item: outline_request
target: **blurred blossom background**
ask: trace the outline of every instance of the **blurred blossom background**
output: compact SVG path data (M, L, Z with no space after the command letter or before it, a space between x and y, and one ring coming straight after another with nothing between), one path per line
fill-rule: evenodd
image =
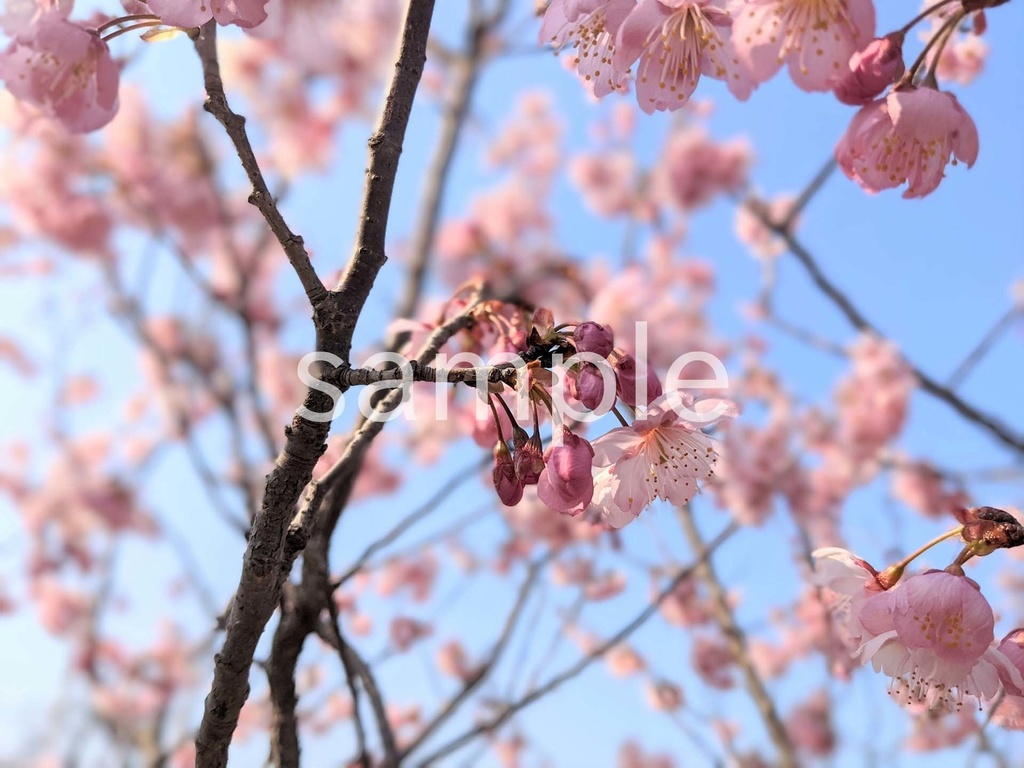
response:
M449 420L436 422L428 384L373 444L329 548L336 608L347 639L374 671L398 740L408 745L503 645L486 676L409 758L419 762L574 664L637 617L672 576L733 519L741 525L713 555L714 580L689 578L626 640L499 726L438 759L443 766L776 765L778 748L748 687L750 673L760 678L802 765L1013 765L1023 746L1020 713L981 711L971 702L943 717L890 699L886 677L861 668L835 636L808 574L812 548L845 546L880 570L956 524L953 509L995 505L1020 518L1024 502L1022 363L1024 359L1024 152L1020 2L989 9L983 36L960 32L940 78L977 123L981 148L974 168L949 167L937 192L915 201L888 190L873 196L833 171L796 218L792 232L827 278L884 336L861 334L757 212L780 218L827 163L856 109L776 76L741 103L707 76L684 110L643 115L631 92L594 100L560 57L540 45L533 3L513 2L477 43L467 29L472 2L437 0L425 69L400 159L384 266L356 329L353 364L382 349L394 332L431 322L462 284L479 276L566 321L607 323L630 352L637 321L647 321L650 360L661 376L681 353L706 350L724 361L741 416L715 431L722 455L716 476L682 514L658 500L628 527L611 533L546 508L530 490L517 508L502 507L491 484L490 426L474 420L469 389L453 390ZM249 523L302 392L297 361L315 347L308 304L280 248L247 198L250 188L222 128L203 109L203 74L188 36L145 43L129 33L109 42L123 66L118 116L95 134L71 135L51 123L31 123L7 91L0 94L0 719L0 762L6 765L188 765L223 628L217 625L236 586ZM246 116L258 159L291 229L301 235L322 280L332 286L353 250L370 134L381 103L405 6L400 2L272 3L267 29L219 28L222 74L233 109ZM299 655L296 682L304 762L345 766L356 752L351 694L337 651L312 634ZM1024 566L1020 548L972 560L967 569L996 611L996 639L1024 623ZM231 756L240 766L264 763L270 724L266 663L278 617L262 636ZM454 118L461 124L441 191L421 296L409 303L410 274L439 153ZM358 412L352 389L315 476L337 459ZM878 4L878 34L900 27L920 9L908 2ZM914 564L942 568L960 551L947 542ZM72 17L120 13L111 3L78 1ZM743 662L731 651L722 609L743 635ZM609 417L588 427L589 440L618 425ZM921 51L915 30L903 44L909 58Z

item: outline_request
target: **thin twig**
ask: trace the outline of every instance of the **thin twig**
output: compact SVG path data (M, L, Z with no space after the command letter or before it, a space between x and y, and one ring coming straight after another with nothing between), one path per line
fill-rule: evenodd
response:
M967 376L985 356L999 337L1023 314L1018 306L1013 306L1004 313L989 330L981 340L948 378L946 385L950 390L955 390Z
M804 268L816 286L840 311L857 330L871 333L881 338L885 337L860 311L846 294L835 285L823 272L814 257L790 231L771 219L765 212L752 209L762 223L784 239L790 251ZM995 417L980 410L964 400L947 386L940 383L911 362L905 360L918 380L922 390L948 405L964 418L987 431L1003 443L1019 452L1024 453L1024 437L1008 427Z
M795 768L799 765L795 749L778 713L773 700L752 662L745 633L734 618L725 589L718 578L710 557L706 557L697 569L709 590L715 619L728 641L733 658L743 673L747 689L758 711L779 754L780 765L786 768ZM706 546L693 518L689 506L681 506L677 513L687 539L694 554L706 551Z
M494 732L517 713L579 675L611 649L625 640L648 621L658 610L660 606L682 582L691 577L699 565L704 561L739 528L735 523L731 523L710 542L694 562L679 572L657 596L630 622L604 642L598 645L572 665L514 702L507 705L496 715L468 729L420 761L417 766L428 766L459 749L476 738Z
M457 712L459 708L485 680L499 662L510 640L539 576L543 569L553 558L553 553L549 552L537 561L529 565L527 575L520 588L514 605L507 617L502 632L488 657L465 683L463 687L438 713L400 753L400 759L404 760L438 730Z
M436 229L452 162L455 156L478 78L483 56L484 44L491 30L499 23L507 10L508 0L501 0L495 13L486 17L481 16L477 7L472 10L463 51L456 56L452 65L454 73L449 94L444 107L440 136L424 177L424 183L420 195L420 208L410 244L410 253L405 282L394 316L400 318L413 318L419 307L434 241ZM392 348L400 347L397 339Z
M383 536L372 543L363 551L348 570L332 584L332 588L337 588L359 573L376 553L388 546L425 517L438 509L441 502L467 480L477 475L490 461L490 456L465 468L451 478L445 483L421 505L405 516Z

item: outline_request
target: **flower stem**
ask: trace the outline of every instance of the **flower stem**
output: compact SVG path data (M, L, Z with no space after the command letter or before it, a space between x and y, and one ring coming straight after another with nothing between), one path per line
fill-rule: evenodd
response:
M941 1L925 9L906 24L899 30L904 35L908 33L912 27L942 7L956 1L957 0L941 0Z
M126 22L146 20L160 20L159 16L152 14L133 14L112 19L97 27L95 31L100 34L105 30L111 27L120 25Z
M945 540L961 534L964 528L963 526L959 526L933 539L892 567L900 568L905 567L914 560L928 550Z
M164 26L163 22L158 19L157 20L142 22L135 24L131 26L122 28L115 31L105 37L100 37L104 42L108 42L113 39L121 35L141 29L155 27Z

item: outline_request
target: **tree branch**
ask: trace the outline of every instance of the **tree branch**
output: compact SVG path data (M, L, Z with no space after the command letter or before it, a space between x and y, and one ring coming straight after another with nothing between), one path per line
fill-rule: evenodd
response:
M411 0L406 16L395 73L378 126L370 142L370 163L362 217L355 251L338 291L327 292L311 268L300 239L288 230L270 196L244 132L244 120L230 111L224 98L215 45L215 28L212 22L203 27L195 45L202 61L211 114L217 115L234 141L254 187L252 202L259 207L295 267L313 307L318 350L332 352L347 360L356 323L378 272L384 261L384 239L399 155L425 59L426 46L434 0ZM215 658L214 676L196 741L198 768L224 768L238 716L249 690L248 679L257 643L278 604L282 586L305 539L289 529L296 504L326 446L330 422L309 422L296 415L285 431L286 443L268 479L261 508L255 516L239 582L227 619L224 645ZM304 404L311 412L324 413L334 406L329 396L317 390L308 390Z
M885 337L859 310L847 295L836 286L823 272L814 257L783 224L773 221L767 212L751 208L765 226L784 239L790 251L805 269L813 282L857 330L872 333L881 338ZM949 387L940 383L907 359L908 365L920 383L921 389L951 407L962 417L987 431L1004 444L1024 454L1024 437L1008 427L995 417L980 410L965 401Z
M228 103L221 77L216 45L216 22L212 20L202 27L195 41L195 48L201 61L207 98L203 108L221 123L232 142L252 186L249 202L258 209L277 238L297 275L312 306L316 306L327 296L327 291L311 264L302 239L291 231L278 209L264 179L245 129L245 118L233 112Z
M493 732L500 727L517 713L580 674L611 649L629 637L657 612L660 606L682 582L691 577L699 565L704 561L739 528L736 523L730 523L722 532L709 542L694 562L680 571L656 597L631 621L607 640L597 646L564 671L556 675L547 682L507 706L495 716L467 730L423 759L417 765L423 768L456 751L474 739Z
M485 680L500 660L508 644L522 614L524 608L542 570L553 558L553 553L549 553L537 561L529 564L527 576L520 588L514 605L507 617L504 627L490 654L459 691L400 753L400 759L404 760L438 730L457 712L459 708Z
M710 557L705 557L696 569L708 586L715 618L726 637L735 661L743 673L748 691L762 717L771 739L779 753L780 765L786 768L796 768L799 764L794 747L776 709L772 698L754 667L750 657L746 635L736 620L729 605L728 597L712 565ZM679 508L678 515L686 537L694 553L706 552L707 548L694 521L688 505Z

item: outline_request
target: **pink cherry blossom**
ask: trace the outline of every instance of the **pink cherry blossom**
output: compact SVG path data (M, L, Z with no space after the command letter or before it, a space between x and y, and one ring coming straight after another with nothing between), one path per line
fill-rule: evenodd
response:
M652 173L653 195L685 212L709 204L720 195L737 193L744 187L753 158L751 148L746 140L714 141L703 129L684 128L671 132L666 143L663 157Z
M574 375L567 379L570 389L569 394L576 399L586 408L590 410L597 410L602 402L606 389L605 376L602 375L602 369L607 372L611 382L615 380L609 366L604 365L600 368L592 363L583 363Z
M732 673L732 669L736 662L735 656L726 642L720 639L704 635L700 635L695 638L691 654L691 660L695 670L701 678L708 686L720 690L727 690L734 687L735 683Z
M988 44L974 33L958 39L952 40L943 47L938 59L935 71L936 76L941 80L956 82L961 85L970 85L982 71L990 51Z
M714 441L700 430L700 426L711 425L711 421L701 424L686 420L675 410L681 399L685 405L693 402L680 397L680 393L669 393L654 401L646 418L637 419L632 426L615 429L594 441L594 466L601 468L595 476L595 494L593 506L602 519L613 528L621 527L634 519L657 497L679 506L689 503L698 490L698 480L710 478L717 458ZM698 409L710 410L723 404L720 400L696 404ZM725 407L713 421L733 415L736 410Z
M871 335L864 335L849 347L852 370L837 386L835 396L839 428L836 437L843 451L856 461L864 461L872 457L900 432L906 420L910 396L917 384L916 377L894 344Z
M854 53L849 62L849 70L835 86L833 90L837 98L843 103L858 106L869 103L904 73L905 67L902 54L902 44L904 36L902 32L895 32L872 41L864 49Z
M819 690L793 710L786 719L785 727L795 746L809 755L820 757L830 754L835 747L836 739L830 716L831 706L830 698L824 690Z
M409 617L399 616L393 619L389 627L389 638L391 643L397 651L402 652L408 649L419 640L430 636L434 630L431 625Z
M861 645L867 637L874 635L861 624L860 611L865 602L883 592L885 586L879 580L877 571L868 563L845 549L834 547L826 547L814 551L812 555L814 563L813 583L834 593L834 601L831 606L839 627L854 647Z
M544 467L538 482L538 494L542 501L554 510L573 515L580 514L591 502L594 488L591 468L594 455L594 450L588 441L563 428L562 444L548 448L544 456Z
M465 681L471 678L474 671L464 648L458 640L452 640L445 643L437 650L436 659L438 669L445 675Z
M632 740L623 745L619 753L615 768L676 768L676 763L669 754L661 753L647 753Z
M829 91L847 71L851 56L866 45L874 35L875 11L871 0L749 0L738 14L734 24L733 37L737 53L758 84L773 77L783 63L788 64L790 75L797 86L807 91Z
M993 712L993 722L1003 728L1010 730L1024 730L1024 696L1008 695L1003 698Z
M539 37L541 44L551 44L558 50L569 44L574 50L569 61L586 85L599 98L624 87L628 65L621 67L614 63L615 40L618 29L635 5L634 0L553 0L548 7L543 19Z
M1024 628L1018 628L1008 633L999 644L998 649L1009 661L1020 676L1024 676ZM1008 694L1014 696L1024 696L1024 685L1020 679L1010 673L1004 673L1001 678Z
M631 407L636 407L638 403L645 406L651 403L663 394L661 384L654 366L649 361L646 365L646 374L641 381L636 359L631 355L619 355L612 366L616 377L616 392L619 399Z
M613 63L617 68L625 69L639 59L636 75L636 96L641 109L649 114L657 110L677 110L688 102L702 74L725 82L733 95L742 100L748 98L754 87L750 74L737 57L730 34L732 22L729 10L711 0L639 0L619 29Z
M605 660L609 667L609 671L614 677L621 678L630 676L645 669L646 665L643 660L632 647L626 644L617 644L606 653Z
M649 681L645 687L645 693L648 704L656 711L673 712L681 708L684 702L683 692L678 685L664 680Z
M855 116L836 149L836 158L845 174L870 192L897 187L909 182L904 198L923 197L936 189L944 175L944 170L951 156L971 167L977 158L979 143L976 125L953 94L924 87L903 89L889 93L887 97L864 106Z
M569 177L580 191L588 208L597 215L608 217L636 212L644 202L637 190L637 174L636 159L633 152L619 148L592 152L575 156L569 163Z
M892 693L905 701L948 708L960 704L966 694L992 699L1000 689L1000 675L1013 675L1016 671L1005 655L993 646L993 611L975 582L967 578L942 571L928 571L904 579L895 587L864 602L858 616L862 625L872 636L863 643L857 653L872 659L875 669L893 677Z
M149 6L166 24L186 28L199 27L214 18L221 25L233 24L245 28L256 27L268 17L265 8L268 0L146 0Z
M44 15L56 14L66 19L72 10L72 0L6 0L0 12L0 27L7 35L12 36L30 28Z
M101 40L98 34L66 20L61 13L48 13L39 17L35 24L16 35L0 57L0 75L12 95L39 108L46 115L57 120L69 131L79 133L95 130L110 122L118 110L118 94L120 66L113 61L107 44Z
M967 505L967 495L961 490L952 488L943 475L926 461L900 461L894 469L892 475L892 494L897 499L924 516L935 519L948 519L948 515L958 509Z
M492 469L492 479L497 493L502 503L507 506L515 506L522 498L525 484L518 477L514 461L504 442L497 442L494 452L495 463Z

